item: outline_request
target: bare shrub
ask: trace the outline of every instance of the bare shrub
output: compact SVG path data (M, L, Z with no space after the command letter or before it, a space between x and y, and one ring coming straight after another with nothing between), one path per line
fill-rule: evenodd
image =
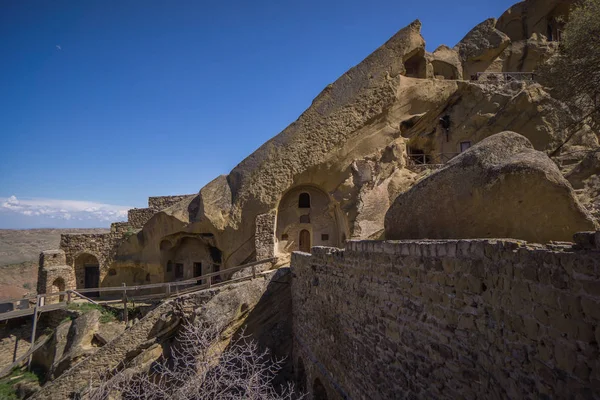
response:
M130 400L197 400L230 399L282 400L303 398L294 389L291 383L277 390L272 384L277 373L282 367L284 360L272 360L269 350L260 351L256 342L243 335L228 343L220 339L223 329L202 324L195 325L188 322L182 326L169 357L164 357L152 366L150 371L142 373L123 370L111 377L105 376L90 382L89 400L111 400L115 399Z

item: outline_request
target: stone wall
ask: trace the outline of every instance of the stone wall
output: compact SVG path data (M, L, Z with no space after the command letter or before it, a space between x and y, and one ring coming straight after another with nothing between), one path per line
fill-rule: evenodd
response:
M275 219L276 215L275 211L271 211L271 212L259 215L256 218L255 238L256 260L268 259L274 257L275 236Z
M26 353L31 347L32 321L33 316L31 317L19 318L3 322L2 333L0 336L0 364L2 369L11 364Z
M191 196L195 196L195 194L189 195L180 195L170 196L148 197L148 204L149 208L159 211L169 207L181 201L186 198Z
M129 222L116 222L111 224L110 233L113 234L122 235L129 231L131 231L133 227L132 226Z
M61 235L60 248L65 252L66 260L66 265L73 269L76 278L74 287L67 287L67 289L84 288L84 269L86 264L98 264L100 271L100 286L107 275L116 250L123 238L123 234L132 228L126 223L117 223L111 225L111 232L107 234L65 234Z
M315 247L312 254L294 253L292 259L292 288L294 336L294 362L296 373L312 395L317 378L323 385L330 399L341 398L594 398L600 391L600 253L598 245L593 246L593 234L578 243L588 242L589 249L567 245L533 245L511 240L456 240L452 241L348 242L345 250Z
M130 225L134 228L142 228L146 222L148 222L152 216L156 213L156 210L149 208L145 208L139 209L136 208L128 210L128 221Z

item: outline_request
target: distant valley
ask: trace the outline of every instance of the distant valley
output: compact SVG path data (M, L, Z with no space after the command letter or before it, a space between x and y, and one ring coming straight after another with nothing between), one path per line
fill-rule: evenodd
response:
M97 229L47 229L13 230L0 229L0 299L20 297L29 293L34 294L36 289L38 260L39 254L43 250L59 248L61 234L70 233L107 233L109 229L99 228Z

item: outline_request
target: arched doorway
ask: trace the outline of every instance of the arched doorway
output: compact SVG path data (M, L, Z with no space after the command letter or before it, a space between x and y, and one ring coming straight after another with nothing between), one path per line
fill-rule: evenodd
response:
M328 399L327 392L324 386L321 382L319 378L316 378L313 385L313 399L316 400L326 400Z
M310 233L308 230L304 229L300 231L299 236L299 251L310 253L311 249L311 238Z
M65 290L65 283L64 279L60 277L55 279L52 283L51 288L51 293L55 293L64 292ZM50 298L52 303L56 302L60 302L64 301L64 295L60 295L58 298L54 297Z
M76 286L79 289L83 288L87 289L92 288L98 288L100 285L100 265L97 257L89 253L83 253L76 257L75 262ZM91 297L98 297L99 293L97 292L90 292L85 295Z

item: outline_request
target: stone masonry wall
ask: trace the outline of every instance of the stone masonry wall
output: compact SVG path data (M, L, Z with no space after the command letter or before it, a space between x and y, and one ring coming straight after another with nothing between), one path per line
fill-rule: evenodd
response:
M256 258L258 260L273 258L274 256L275 236L275 224L276 212L272 211L268 213L259 215L256 218L255 238Z
M565 246L543 246L508 240L457 240L453 241L349 242L345 250L314 247L313 254L294 253L292 259L292 286L294 337L294 364L302 386L306 385L311 397L317 378L325 387L329 398L378 398L385 399L408 398L600 398L600 250Z
M190 196L195 196L195 194L191 195L180 195L170 196L148 197L148 204L149 208L159 211L169 207L173 205Z
M83 254L89 254L97 259L100 270L100 279L101 285L107 274L117 248L123 239L124 232L132 228L126 223L119 223L111 225L111 232L106 234L65 234L61 235L60 248L65 251L67 265L73 268L75 276L75 287L67 287L67 289L83 288L84 280L84 265L77 265L76 261L79 256Z
M129 231L133 228L131 224L128 222L116 222L111 224L110 232L111 234L115 234L122 235Z
M146 208L138 209L136 208L128 210L128 221L130 225L134 228L142 228L150 219L157 211L151 208Z
M49 250L41 252L39 259L39 263L37 287L37 292L41 294L59 292L76 287L75 276L73 268L66 265L66 253L62 250ZM59 302L59 297L45 299L47 303Z

